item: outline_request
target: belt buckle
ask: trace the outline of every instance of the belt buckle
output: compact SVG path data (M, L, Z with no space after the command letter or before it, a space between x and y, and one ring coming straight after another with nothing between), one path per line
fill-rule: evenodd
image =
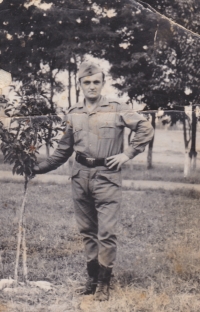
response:
M95 158L86 158L87 163L90 167L94 166L95 162Z

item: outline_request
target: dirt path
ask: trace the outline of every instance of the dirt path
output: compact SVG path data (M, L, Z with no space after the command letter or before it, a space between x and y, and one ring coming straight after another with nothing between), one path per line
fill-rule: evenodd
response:
M200 184L176 183L178 182L156 181L155 181L133 180L123 180L122 185L126 188L132 188L136 190L155 189L163 189L167 190L182 189L192 189L198 191L200 191ZM32 181L32 183L39 183L60 184L69 184L70 180L69 176L52 174L46 174L44 175L39 175L35 177ZM23 177L14 175L11 172L7 171L0 171L0 181L14 181L23 182Z

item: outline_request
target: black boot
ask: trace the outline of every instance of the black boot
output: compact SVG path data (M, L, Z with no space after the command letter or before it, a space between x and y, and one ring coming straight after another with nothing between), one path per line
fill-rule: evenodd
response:
M109 294L110 282L112 270L112 268L108 268L101 265L100 265L98 278L96 291L95 296L95 300L100 301L105 301L109 299Z
M99 271L99 265L98 260L93 260L87 263L87 268L88 276L87 281L84 287L80 290L79 289L79 294L83 295L87 295L94 294L97 286L97 283Z

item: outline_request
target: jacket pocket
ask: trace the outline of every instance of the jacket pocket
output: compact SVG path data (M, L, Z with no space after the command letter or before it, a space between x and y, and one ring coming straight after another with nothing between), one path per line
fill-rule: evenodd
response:
M104 126L100 126L99 129L99 138L114 138L115 136L115 131L116 127L113 125L114 126L110 125L102 125Z

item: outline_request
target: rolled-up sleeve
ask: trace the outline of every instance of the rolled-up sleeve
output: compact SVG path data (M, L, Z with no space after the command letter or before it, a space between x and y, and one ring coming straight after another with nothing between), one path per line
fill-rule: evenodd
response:
M123 152L131 159L135 157L135 156L144 151L145 147L152 139L154 135L154 130L151 124L145 117L138 113L131 110L121 111L121 121L125 124L123 125L127 127L134 131L135 133L134 137L131 139L130 144L126 150Z
M66 124L66 128L64 132L64 134L60 140L56 149L54 153L49 157L38 165L40 170L39 173L45 173L54 170L60 166L67 161L70 156L72 155L73 151L73 143L74 145L73 138L73 130L70 116L67 116Z

